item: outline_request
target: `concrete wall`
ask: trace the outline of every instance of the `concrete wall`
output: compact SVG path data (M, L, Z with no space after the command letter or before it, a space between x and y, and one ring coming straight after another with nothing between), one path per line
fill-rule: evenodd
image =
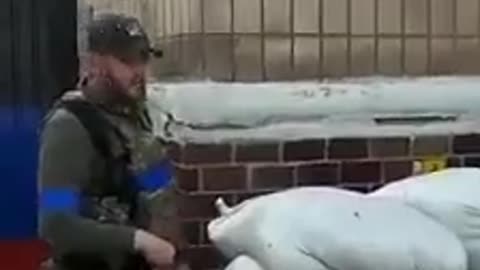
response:
M139 17L158 44L165 47L167 57L154 65L155 75L160 76L168 74L208 77L219 80L282 80L379 74L392 75L413 74L471 74L480 72L479 56L480 8L478 0L294 0L86 0L99 11L110 10L125 12Z

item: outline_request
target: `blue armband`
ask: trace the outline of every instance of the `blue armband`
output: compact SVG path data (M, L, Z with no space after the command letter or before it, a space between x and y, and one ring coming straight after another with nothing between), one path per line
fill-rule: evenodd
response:
M80 204L80 196L79 192L71 188L44 188L41 192L39 196L39 209L41 214L56 212L75 213L75 214L79 212Z
M141 191L148 191L152 192L165 187L169 185L171 181L172 173L171 164L168 162L161 162L163 163L156 164L152 166L143 172L137 175L137 184Z

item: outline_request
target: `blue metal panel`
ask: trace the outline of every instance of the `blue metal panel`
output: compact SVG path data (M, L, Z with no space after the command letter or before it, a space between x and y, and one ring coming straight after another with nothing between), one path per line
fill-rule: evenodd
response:
M25 0L2 0L0 4L0 32L1 36L0 49L0 180L2 184L0 191L0 240L32 239L37 237L37 220L38 200L36 179L39 135L41 120L50 101L66 89L74 87L78 69L76 27L77 6L75 0L55 0L47 1ZM168 163L163 165L162 170L156 172L154 177L169 178L171 170ZM149 181L148 187L159 182Z
M0 233L0 239L26 239L35 238L37 229L36 200L36 186L37 148L38 150L36 127L38 127L41 111L34 109L27 111L24 109L21 111L10 108L2 108L0 111L0 116L11 115L16 119L16 124L15 128L8 130L1 126L0 135L2 154L0 157L0 166L2 186L0 190Z
M36 179L38 147L38 131L41 119L49 102L64 89L73 85L76 74L76 0L37 1L33 0L0 0L0 33L2 37L0 45L0 180L2 184L0 191L0 240L15 240L37 238L37 188Z

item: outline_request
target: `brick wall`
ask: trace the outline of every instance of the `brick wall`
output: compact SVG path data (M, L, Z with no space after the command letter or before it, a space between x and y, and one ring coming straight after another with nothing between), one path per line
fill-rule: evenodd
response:
M219 196L224 196L227 202L236 204L247 198L295 186L316 185L336 186L363 192L372 190L384 184L413 174L414 162L430 156L443 156L447 161L447 166L451 167L480 165L480 135L468 135L440 136L373 138L349 138L313 139L297 141L230 144L187 144L182 147L176 147L173 156L175 160L177 183L183 195L179 208L185 232L191 247L188 252L195 269L207 269L217 266L221 261L221 257L210 244L206 232L206 225L210 219L217 215L213 201Z

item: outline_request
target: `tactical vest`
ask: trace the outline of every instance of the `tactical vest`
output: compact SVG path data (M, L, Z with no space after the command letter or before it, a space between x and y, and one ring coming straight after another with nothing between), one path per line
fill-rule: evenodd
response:
M83 201L81 206L80 213L83 217L94 219L101 222L114 223L123 223L124 219L133 224L138 210L137 200L139 192L134 176L129 169L131 155L126 147L123 155L118 157L113 155L111 147L110 134L115 134L124 146L126 143L126 139L122 134L99 110L95 105L83 99L68 99L61 100L55 105L55 109L64 109L73 114L81 123L88 133L91 141L94 147L105 161L105 175L92 194L85 194L87 198L102 198L111 197L115 198L120 202L129 206L127 216L122 216L124 213L107 213L100 211L96 204L99 201L89 200ZM102 258L90 255L71 254L61 258L61 267L65 267L69 270L85 269L94 270L110 270L108 263ZM150 268L142 256L132 254L125 259L125 264L122 270L148 270Z

